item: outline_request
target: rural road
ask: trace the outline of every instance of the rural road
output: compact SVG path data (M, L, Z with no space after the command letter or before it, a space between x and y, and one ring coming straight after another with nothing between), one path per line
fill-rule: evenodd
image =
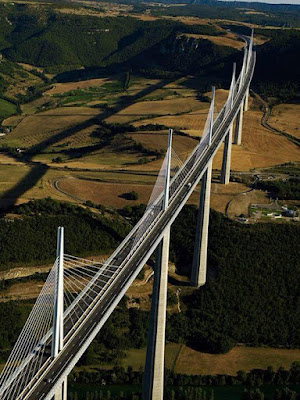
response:
M263 115L261 121L261 125L269 130L274 133L277 134L284 136L289 140L298 146L300 146L300 140L292 135L278 129L270 125L268 121L271 114L271 110L267 102L262 99L258 94L253 91L252 92L256 98L263 106Z
M68 178L63 177L51 182L54 189L55 189L62 194L72 199L77 201L78 202L83 203L87 200L84 200L75 196L72 195L67 192L63 191L59 186L59 182L62 180L69 179L73 179L69 177L70 178Z

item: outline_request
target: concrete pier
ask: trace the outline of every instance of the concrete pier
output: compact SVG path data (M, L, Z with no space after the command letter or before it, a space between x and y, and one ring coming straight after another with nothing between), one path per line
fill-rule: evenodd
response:
M169 249L170 231L169 228L156 252L156 261L154 278L149 330L146 356L146 360L143 383L143 400L163 400L164 396L164 366L165 344L166 311L167 301L168 264L169 256Z
M67 400L67 377L62 384L56 392L56 393L53 399L56 400Z
M225 137L223 155L222 165L220 182L223 184L228 184L230 180L230 176L231 156L232 145L233 129L233 124L231 124L230 128L226 136Z
M248 111L249 107L249 86L246 92L245 101L244 111Z
M241 145L242 135L243 118L244 104L244 100L241 104L239 111L235 120L234 137L234 144Z
M209 222L210 204L211 183L212 171L212 159L209 164L205 173L202 178L199 206L197 222L196 234L192 267L191 278L191 285L198 287L204 285L206 281L207 261L208 233Z

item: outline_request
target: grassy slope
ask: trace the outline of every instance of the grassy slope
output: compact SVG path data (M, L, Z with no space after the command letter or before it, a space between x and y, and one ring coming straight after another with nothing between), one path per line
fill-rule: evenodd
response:
M236 347L226 354L213 354L203 353L194 350L184 345L173 343L167 343L166 348L165 368L180 374L203 375L210 374L214 375L221 374L235 375L238 370L250 371L255 368L266 369L269 365L276 369L282 366L287 369L294 361L300 358L300 350L246 347ZM121 365L125 367L131 366L137 371L144 366L146 349L131 349L126 351L126 358L121 360ZM100 364L100 368L111 368L111 365Z
M11 115L15 114L17 110L15 105L5 100L0 98L0 120L8 117Z

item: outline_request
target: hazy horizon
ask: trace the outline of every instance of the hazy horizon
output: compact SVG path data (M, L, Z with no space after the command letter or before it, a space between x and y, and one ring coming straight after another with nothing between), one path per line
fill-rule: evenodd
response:
M237 1L254 2L264 3L273 4L287 4L300 5L300 0L220 0L223 1Z

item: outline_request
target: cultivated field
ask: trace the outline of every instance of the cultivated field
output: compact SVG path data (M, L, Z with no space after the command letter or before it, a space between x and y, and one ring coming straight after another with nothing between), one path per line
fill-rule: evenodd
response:
M16 113L16 106L13 104L5 100L0 98L0 120L5 118Z
M260 124L262 114L260 111L250 110L244 114L244 118L242 144L241 146L233 146L231 166L234 171L244 171L252 169L280 164L290 161L300 161L300 154L299 147L292 143L286 138L282 136L274 134ZM222 156L222 152L220 150L214 159L213 168L220 168Z
M170 108L168 113L166 113L162 116L157 116L139 121L134 122L133 125L137 127L142 125L154 123L159 124L174 128L182 131L187 134L191 136L195 136L200 138L206 121L210 103L200 101L196 99L196 94L194 94L194 100L193 102L194 106L193 110L184 111L183 108L181 113L176 113L174 109ZM215 117L217 116L218 112L222 107L228 96L228 91L220 89L216 90L215 109ZM211 98L211 92L209 92L204 94ZM180 102L185 103L186 99L182 98Z
M14 74L10 75L5 75L5 79L9 84L9 85L4 95L12 99L17 100L17 94L22 94L23 95L27 93L27 87L34 86L43 83L42 79L33 74L24 68L20 70L15 70ZM2 78L1 73L0 78Z
M17 126L25 117L24 115L14 115L10 117L9 117L2 121L2 126L4 127L8 127L13 128Z
M28 103L21 105L22 114L25 115L33 114L44 110L42 109L49 108L56 108L58 104L56 101L49 96L45 95L41 97Z
M99 110L85 107L63 107L46 111L37 114L26 116L16 127L10 134L6 136L4 142L11 146L30 147L52 137L53 135L58 134L74 125L83 123L99 113Z
M162 132L140 132L127 134L128 137L132 138L136 142L142 144L146 148L150 150L162 150L165 152L167 149L167 143L168 133L164 131ZM182 161L184 161L197 144L196 140L189 137L173 134L173 148Z
M249 187L248 190L244 192L237 194L227 203L226 210L228 217L233 218L239 216L243 213L246 217L249 212L249 206L256 203L263 204L269 204L270 202L263 191L255 190L249 190Z
M190 112L200 107L200 102L192 97L190 98L183 98L167 100L149 101L144 101L136 103L125 108L116 114L106 119L106 122L111 123L117 122L118 123L127 123L149 115L156 115L181 114L185 113Z
M10 287L6 290L1 292L0 301L1 302L16 300L21 300L36 299L40 293L42 288L44 284L44 282L40 281L31 281L21 284L15 284Z
M58 184L59 189L79 198L86 201L87 200L110 207L122 208L127 205L136 205L142 203L147 204L148 200L149 200L152 189L151 185L144 185L124 183L113 183L86 181L75 179L60 180ZM138 194L138 200L126 200L125 198L119 197L126 193L130 192L135 190Z
M54 180L57 173L61 176L61 172L53 170L46 170L38 166L33 167L19 163L13 164L8 161L10 165L6 165L2 164L0 170L0 207L6 207L11 204L18 204L26 202L30 200L44 198L49 196L56 199L66 200L66 197L61 195L58 191L53 188L52 184L52 180Z
M270 125L276 128L292 135L299 139L300 138L299 117L299 104L280 104L272 108L272 112L269 121Z
M244 46L244 43L240 41L237 40L231 36L213 36L197 34L184 34L184 36L196 38L209 40L210 41L217 45L230 47L241 50Z
M255 368L266 369L269 365L276 369L282 366L288 369L292 363L300 358L300 350L295 350L264 348L238 347L233 348L229 353L216 355L198 352L184 345L172 343L166 343L166 352L165 367L177 373L192 375L202 375L209 374L213 375L220 374L236 375L237 371L241 370L248 371ZM129 365L133 366L134 370L138 370L144 367L145 355L145 349L132 349L127 351L127 357L120 362L125 368Z
M75 82L59 83L55 83L51 89L45 92L46 95L51 96L66 93L75 90L79 90L88 89L91 87L99 87L103 85L105 83L110 82L110 78L103 78L99 79L92 79L83 81Z
M254 368L266 369L269 365L275 369L281 366L288 368L293 361L299 360L300 356L300 350L295 350L266 348L236 347L226 354L219 354L217 355L198 352L184 345L177 359L174 371L178 373L195 374L224 374L235 375L238 370L249 371Z
M83 200L91 200L98 204L101 204L101 197L97 197L98 189L94 193L93 198L87 198L86 193L85 185L93 181L101 193L101 182L114 184L117 183L133 189L123 191L123 193L132 190L136 190L135 185L145 186L151 192L156 176L144 174L139 175L113 172L81 170L83 171L71 170L61 168L57 169L51 168L45 169L41 166L32 166L24 165L6 157L0 160L1 164L0 173L0 207L5 207L10 204L20 204L33 199L41 199L49 196L54 199L69 201L77 203L80 202L79 198ZM112 202L109 206L114 207L115 201L113 200L116 196L116 203L124 201L124 205L129 204L133 202L117 197L113 185L106 187L106 197L105 204L112 200ZM63 193L56 189L55 182L59 185L70 178L74 178L74 182L78 182L78 186L70 184L70 193ZM112 189L109 192L108 188Z

